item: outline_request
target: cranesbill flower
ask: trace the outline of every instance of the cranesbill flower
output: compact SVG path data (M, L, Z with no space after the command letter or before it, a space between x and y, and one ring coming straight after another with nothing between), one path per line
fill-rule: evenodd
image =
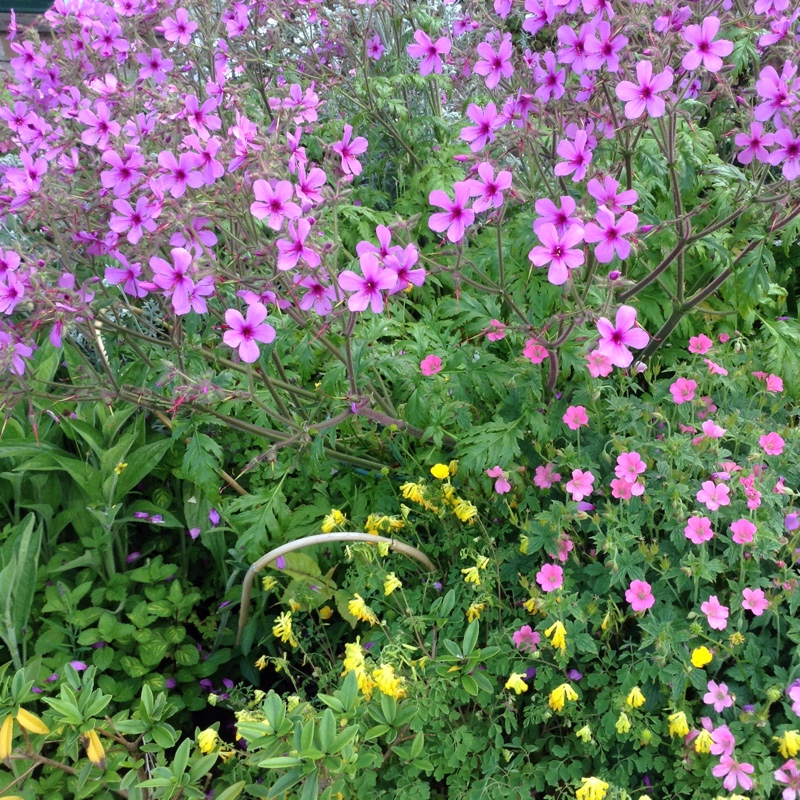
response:
M584 262L584 251L575 247L583 240L583 229L578 225L572 225L561 237L553 224L546 223L540 227L537 234L542 244L533 248L528 256L532 263L538 267L542 267L549 263L548 276L548 281L555 285L563 285L568 279L570 270L581 266Z
M673 75L670 71L666 70L654 76L651 62L645 61L639 61L636 68L638 84L628 81L622 81L615 88L616 95L622 101L626 103L624 112L627 119L636 119L646 112L649 117L656 118L663 116L666 109L665 101L658 95L670 88L674 80Z
M572 181L577 182L582 181L593 158L592 151L588 144L588 135L586 131L580 130L575 133L574 141L567 139L561 140L557 147L557 153L564 161L557 163L554 168L554 174L561 177L572 174Z
M646 465L639 453L635 452L623 452L617 458L617 464L615 468L615 474L618 478L623 479L631 483L635 482L641 474L646 471Z
M467 207L470 196L470 185L468 181L458 181L453 186L455 199L453 200L442 190L433 190L429 196L429 204L446 209L446 211L434 213L429 220L429 227L436 232L446 232L447 239L454 243L460 242L464 237L466 228L474 222L474 211Z
M137 244L144 234L144 231L153 232L157 226L154 217L158 216L160 208L154 208L145 197L141 197L137 200L135 209L126 199L118 199L113 202L113 208L118 213L110 215L109 228L116 233L125 234L129 243Z
M561 45L558 50L558 59L560 63L570 64L574 73L579 74L583 72L586 66L586 44L588 39L593 32L594 27L590 22L581 26L580 33L575 32L569 25L563 25L558 28L557 35L558 40Z
M166 297L171 298L172 306L178 316L189 313L191 307L188 296L195 285L189 276L192 259L191 255L185 248L172 248L171 252L173 265L159 257L150 257L150 266L154 274L154 283L163 290Z
M638 612L645 611L653 606L655 602L655 598L651 590L651 586L648 582L641 580L633 580L626 591L625 596L626 601L630 604L634 612Z
M737 146L745 148L736 155L739 162L746 165L751 163L754 158L763 163L769 163L770 153L766 148L773 145L775 141L775 135L771 133L765 133L763 125L759 122L751 122L749 133L737 134L734 141Z
M742 608L750 611L756 616L760 616L770 607L770 602L766 597L765 593L760 589L744 588L742 594Z
M471 179L467 181L470 187L470 195L477 198L473 203L472 209L476 212L481 212L493 208L498 208L503 204L504 198L502 193L510 188L512 181L511 171L501 170L495 178L493 166L488 162L484 162L478 165L478 173L480 180Z
M675 404L680 405L689 402L694 398L694 394L697 387L696 381L684 378L679 378L669 386Z
M584 227L579 217L573 216L576 209L576 202L571 196L561 196L560 201L560 207L548 198L543 198L536 201L534 205L535 211L539 216L533 223L533 230L538 235L543 225L548 224L555 226L558 235L562 236L574 225Z
M532 364L538 364L544 361L549 355L548 350L534 339L531 339L526 342L525 348L523 350L523 356L529 359Z
M699 545L713 538L714 534L712 528L712 524L709 518L693 516L687 520L687 524L684 529L684 533L686 537L695 544Z
M503 78L510 78L514 71L511 60L513 53L511 38L502 40L496 51L488 42L481 42L477 47L478 55L482 57L473 67L474 72L486 78L486 87L491 90L495 88Z
M790 181L800 176L800 135L795 136L790 129L785 128L778 131L774 136L774 142L777 146L770 155L769 162L772 166L782 164L782 174L785 179Z
M688 352L695 354L704 355L713 347L713 342L709 337L704 334L689 338Z
M418 260L419 254L417 249L413 243L409 243L406 247L394 246L384 260L385 267L396 273L397 281L388 294L393 295L407 290L414 286L421 286L425 282L426 272L424 268L413 269Z
M175 18L166 18L163 22L161 28L165 39L171 43L176 42L185 46L189 44L191 40L191 34L195 32L199 27L197 23L189 19L188 11L184 8L178 8L175 14Z
M743 518L736 521L729 526L733 534L732 539L736 544L744 544L751 543L757 530L756 525L746 519Z
M562 417L563 422L572 430L577 430L581 427L588 426L589 422L585 407L581 406L570 406Z
M365 152L368 146L368 142L366 138L362 137L357 137L351 141L351 138L353 130L351 125L345 124L342 139L338 142L334 143L331 147L341 158L341 168L345 174L360 175L362 171L362 166L357 157Z
M613 178L607 175L602 182L595 178L591 179L587 184L587 191L596 201L598 206L604 206L615 215L623 213L626 206L630 206L636 203L638 199L638 193L634 189L619 191L620 183Z
M754 785L753 780L748 776L754 772L754 766L748 763L738 762L729 755L724 755L720 756L720 763L712 768L712 774L716 777L724 777L723 786L727 791L733 791L739 785L744 791L749 791Z
M572 471L572 479L566 483L566 491L572 495L573 501L579 502L592 494L595 477L590 470L585 471L577 469Z
M703 698L703 702L708 705L713 705L714 709L717 713L721 713L725 708L732 706L734 701L729 692L727 685L723 683L719 684L712 680L708 680L707 691Z
M318 267L321 262L319 254L305 244L311 229L311 224L306 218L299 218L296 225L291 221L287 224L290 240L278 239L276 245L279 253L277 261L277 269L284 271L295 268L301 259L312 269Z
M771 456L776 455L780 455L783 451L785 440L775 432L771 432L765 435L764 435L759 438L759 444L766 454Z
M494 487L496 492L501 495L507 493L511 490L511 485L508 481L505 473L499 465L496 466L486 470L487 477L488 476L496 479Z
M729 609L721 604L716 595L710 595L708 600L701 604L701 610L706 616L710 628L717 630L724 630L727 626L727 620L729 613Z
M627 368L633 362L633 354L628 348L640 349L645 347L650 339L646 331L637 327L636 318L636 311L633 307L622 305L617 312L614 325L605 317L600 318L597 323L597 328L600 335L597 348L600 353L607 356L613 365L622 368Z
M728 40L713 41L720 29L720 21L718 17L710 16L704 19L701 25L689 25L683 33L684 40L692 46L689 51L682 59L682 68L691 71L697 69L702 63L709 72L715 73L720 71L723 65L722 58L731 54L734 47L733 43Z
M367 40L366 45L367 56L374 60L380 60L385 50L385 48L379 35L375 34L371 39Z
M426 76L433 72L440 75L443 70L443 64L442 57L450 52L452 45L451 41L446 37L441 37L434 43L424 31L418 29L414 34L415 44L408 45L407 50L410 57L417 59L422 59L419 69L421 75Z
M438 356L432 354L425 357L420 363L420 370L422 374L428 377L436 374L440 372L443 364L442 359Z
M536 581L541 587L544 592L551 592L562 587L563 583L563 571L562 567L552 564L544 564L536 575Z
M238 350L240 358L246 363L252 363L256 361L260 354L257 342L268 344L275 340L275 329L264 321L267 316L267 308L260 303L254 303L248 306L245 318L238 310L228 309L225 313L225 321L230 329L223 334L223 343Z
M256 200L251 203L250 209L253 216L260 220L267 219L267 225L275 231L282 229L284 218L295 219L301 215L301 208L289 199L294 195L291 183L287 180L278 181L273 188L266 180L260 179L254 182L253 189Z
M547 51L534 69L534 79L539 86L533 95L545 104L551 99L559 99L565 94L566 69L557 69L556 58L552 51Z
M460 132L460 138L466 142L470 143L470 149L474 152L478 152L486 146L487 142L493 142L495 138L494 131L502 126L503 122L497 112L495 103L488 103L484 110L477 105L471 102L465 115L475 124L463 127Z
M177 159L171 151L162 151L158 157L158 163L167 172L158 179L158 186L163 191L169 191L172 196L176 198L181 197L185 192L187 187L196 188L204 185L204 178L199 169L202 165L202 161L196 153L181 153Z
M696 493L696 498L699 502L704 503L709 510L713 511L717 510L722 506L726 506L730 504L729 494L731 489L723 483L716 483L712 481L706 481L702 483L702 489Z
M397 274L392 270L381 266L375 254L368 253L360 258L362 277L350 270L343 271L338 278L339 285L345 292L353 292L348 299L348 307L352 312L363 311L370 307L373 313L382 313L384 306L384 300L382 292L392 289L397 281Z
M612 37L610 24L606 21L601 21L594 28L594 35L590 35L585 41L586 67L590 70L598 70L605 66L608 72L617 72L620 66L619 53L628 43L628 38L620 34Z
M625 212L617 222L613 213L602 205L597 208L596 216L597 224L590 222L584 228L585 241L589 243L596 243L595 256L600 263L609 263L613 260L615 253L622 261L629 256L631 248L630 243L623 237L635 231L639 220L638 216L630 212Z
M561 475L554 471L554 464L548 463L549 464L537 466L535 471L534 484L539 488L543 490L549 489L553 484L561 481Z
M541 638L540 634L532 629L529 625L523 625L519 630L515 631L512 637L513 643L517 649L531 653L535 652L537 648Z
M596 349L586 355L587 364L587 368L591 376L595 378L600 377L608 377L613 370L613 365L609 356Z

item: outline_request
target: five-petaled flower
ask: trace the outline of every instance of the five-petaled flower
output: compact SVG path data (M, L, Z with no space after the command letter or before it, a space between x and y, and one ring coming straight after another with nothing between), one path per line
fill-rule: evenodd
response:
M628 348L642 349L647 345L649 338L647 332L637 326L636 319L636 310L629 306L624 305L619 308L613 325L607 318L601 317L597 322L597 328L600 335L598 342L597 350L602 354L608 356L612 364L620 368L627 368L633 362L633 354Z
M246 363L252 363L256 361L260 354L257 342L268 344L275 340L275 329L269 324L265 322L267 311L266 307L260 303L253 303L248 306L245 318L237 309L228 309L225 313L225 320L229 329L223 335L223 341L226 345L238 349L239 357Z
M627 119L636 119L646 112L650 118L657 118L664 115L666 108L665 100L658 95L671 87L674 79L671 71L666 70L654 76L651 61L639 61L636 67L638 84L628 81L622 81L614 88L618 98L625 103L624 113Z

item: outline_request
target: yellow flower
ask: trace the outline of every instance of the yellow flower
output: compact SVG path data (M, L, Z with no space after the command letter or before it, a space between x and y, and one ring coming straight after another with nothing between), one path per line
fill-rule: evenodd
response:
M621 735L629 732L631 728L631 724L629 719L625 712L621 712L615 725L617 733Z
M519 694L528 690L528 686L523 679L525 677L524 673L512 673L507 681L505 685L505 689L510 691L512 690Z
M592 733L591 729L589 725L585 725L575 733L576 737L585 743L589 744L592 740Z
M263 655L255 661L255 665L259 670L263 670L267 665L267 656Z
M270 576L265 576L267 577L262 578L262 587L264 591L270 591L278 585L278 581L274 577Z
M93 764L101 769L105 769L105 752L102 744L95 730L93 729L86 733L84 742L89 760Z
M227 762L229 759L235 755L235 751L232 747L227 747L219 750L219 756L223 763Z
M710 732L703 728L700 731L694 742L694 748L697 753L706 754L710 752L710 747L713 743L713 739Z
M363 669L365 662L363 649L360 645L360 638L355 641L357 642L345 643L345 657L343 662L344 670L342 676L346 675L348 672L360 669Z
M288 602L291 612L295 612L301 609L302 605L291 597Z
M551 708L556 711L561 711L567 700L572 701L578 699L578 695L567 682L555 688L550 694L548 702Z
M626 700L627 705L633 708L640 708L645 702L645 698L638 686L632 688L627 697Z
M476 565L479 569L484 570L486 569L489 563L489 558L484 556L478 556L476 559Z
M556 621L555 623L545 630L545 636L551 639L552 647L559 649L563 652L566 650L566 630L564 626L560 621Z
M479 618L481 613L485 607L485 603L474 603L470 605L466 612L466 616L469 622L471 622Z
M398 699L406 695L406 690L404 684L404 678L395 676L392 664L384 664L372 672L372 678L375 684L383 694Z
M390 595L397 589L402 588L402 582L397 578L395 573L391 571L384 580L384 591L386 596Z
M688 722L685 713L681 711L671 714L668 718L669 728L668 728L670 737L677 736L684 737L688 734L689 730Z
M318 612L320 617L323 621L330 619L333 615L333 611L330 606L326 605L320 608Z
M702 668L711 662L713 657L709 649L702 645L701 647L694 649L691 656L691 663L697 668Z
M285 643L289 643L293 647L298 647L298 642L293 633L292 626L292 612L282 612L277 618L273 626L272 631L273 635L281 641Z
M785 758L793 758L800 750L800 735L797 730L785 731L781 737L773 737L773 740L779 743L779 753Z
M408 482L399 487L404 498L422 505L426 504L424 495L425 489L424 485Z
M348 606L348 612L362 622L368 622L371 626L377 623L378 619L374 612L367 606L360 594L355 594L353 600L349 601Z
M462 499L458 499L453 510L456 516L463 522L472 522L477 516L477 509L471 502Z
M458 464L459 464L458 460L451 460L448 465L448 469L451 476L456 476L458 469Z
M540 601L536 598L530 598L523 603L523 607L531 614L537 613L541 610L541 606Z
M461 573L465 575L464 579L466 583L473 583L477 586L481 586L481 580L478 568L477 566L473 566L461 570Z
M208 754L215 750L217 744L218 736L217 731L212 728L207 728L199 733L197 738L199 748L203 754Z
M128 466L128 464L123 462L120 462L115 466L114 471L116 475L120 475Z
M519 552L522 554L527 554L529 545L529 537L526 535L521 535L520 538Z
M367 533L373 535L378 535L380 532L381 521L386 518L376 514L370 514L364 524L364 528Z
M19 708L16 718L21 727L34 734L48 734L50 731L48 727L35 715L23 708Z
M346 521L346 517L340 510L332 509L330 513L324 517L321 527L322 533L332 533L336 528L341 526Z
M14 717L9 713L4 719L0 731L0 760L5 760L10 754L12 750L13 726Z
M610 784L595 777L581 778L583 785L576 791L576 796L577 800L603 800L605 797Z
M448 464L436 463L430 470L433 477L439 480L444 480L450 476L450 472Z

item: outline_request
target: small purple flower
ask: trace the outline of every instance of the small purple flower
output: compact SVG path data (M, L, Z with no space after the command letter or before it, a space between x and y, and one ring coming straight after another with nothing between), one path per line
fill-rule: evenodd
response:
M583 676L581 672L575 669L570 669L567 673L567 677L571 680L577 682L581 680Z
M375 641L370 641L372 642L367 642L362 645L364 646L362 646L364 650L368 650L372 649L375 645Z
M187 533L192 539L192 540L196 540L199 536L201 532L200 527L195 527L188 530Z
M137 552L130 553L126 558L126 563L131 564L140 559L142 556L141 552L135 551Z
M159 514L158 514L151 516L149 521L152 523L156 524L160 524L164 522L163 516Z
M58 673L52 673L49 677L45 679L45 682L50 683L57 681L59 677Z
M71 667L77 672L79 672L87 669L88 665L84 662L77 660L69 662Z
M103 648L107 646L107 643L104 641L99 641L97 642L96 642L92 645L93 649L99 649Z
M30 691L35 694L41 694L45 691L43 689L33 686Z
M529 680L535 677L537 673L537 671L535 667L530 667L526 669L525 677L528 681Z
M800 517L797 512L793 512L786 515L785 520L785 529L790 532L797 530L800 526Z
M209 519L211 524L215 526L219 524L220 520L220 515L216 509L212 508L209 513Z
M134 513L134 518L139 519L147 519L149 516L148 512L138 511Z
M173 689L177 686L177 682L175 678L170 678L165 679L165 688L168 689Z
M286 566L286 562L285 557L279 556L275 561L275 565L277 569L283 570Z

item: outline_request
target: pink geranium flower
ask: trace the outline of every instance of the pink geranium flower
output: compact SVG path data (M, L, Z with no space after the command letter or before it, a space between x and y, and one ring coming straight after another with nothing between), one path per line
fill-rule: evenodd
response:
M744 588L742 594L743 598L742 603L743 608L750 611L756 616L760 616L769 608L770 603L761 589L756 589Z
M720 29L720 19L715 16L708 16L703 20L702 25L690 25L683 31L683 39L692 46L689 51L683 58L682 67L689 71L696 70L702 63L709 72L719 72L723 67L722 57L730 55L734 47L733 42L726 40L713 41Z
M393 288L397 280L397 274L392 270L381 266L377 257L374 253L366 253L360 260L362 276L350 270L343 271L338 278L339 285L344 291L352 293L348 299L348 307L350 311L357 312L363 311L370 307L373 313L382 313L384 306L384 298L382 292Z
M716 630L724 630L727 626L727 622L729 613L729 609L721 604L716 595L710 595L708 600L701 604L701 612L706 615L709 627Z
M634 612L643 612L650 608L654 605L655 599L652 593L650 584L642 580L633 580L630 585L625 594L625 599L631 606Z
M422 59L419 69L421 75L426 76L433 72L440 75L443 70L443 64L442 57L450 52L452 45L451 41L446 37L441 37L434 43L424 31L418 29L414 34L415 44L408 45L407 52L412 58Z
M477 47L477 53L482 58L474 64L473 71L477 74L486 77L486 87L491 90L495 88L503 78L510 78L514 71L511 59L513 54L511 38L502 40L496 51L488 42L481 42Z
M749 133L738 133L733 141L737 146L745 148L736 156L739 162L746 165L750 164L754 158L763 163L769 163L770 152L765 148L772 146L775 141L774 133L765 133L763 124L759 122L751 122Z
M514 644L517 649L531 653L535 652L537 648L541 638L540 634L532 629L530 625L524 625L511 636Z
M703 698L703 702L708 705L713 705L714 709L717 713L721 713L726 708L732 706L734 701L729 692L727 685L723 683L717 684L714 680L709 680L707 686L707 692Z
M535 211L539 216L533 223L533 231L538 235L543 225L548 224L554 225L559 236L563 236L572 226L584 227L580 217L573 216L577 206L575 200L569 196L561 196L559 207L548 198L538 199L534 205Z
M596 349L586 355L587 367L591 376L595 378L600 377L608 377L613 370L613 365L609 356Z
M623 237L635 231L638 224L638 216L630 212L625 212L617 222L614 214L601 204L598 208L596 215L597 224L590 222L585 226L585 241L597 244L594 252L597 259L600 263L609 263L613 260L615 253L622 261L630 255L631 247L629 242Z
M339 155L341 159L341 168L345 174L360 175L362 171L362 166L357 157L365 152L368 146L368 142L366 138L362 137L357 137L351 141L353 130L351 125L345 123L342 139L331 145L331 149Z
M731 489L723 483L716 483L712 481L706 481L702 483L702 489L696 493L696 498L699 502L704 503L709 510L713 511L717 510L722 506L726 506L730 504L729 494Z
M488 162L482 162L477 169L480 180L472 179L468 181L471 196L478 198L473 202L473 211L478 212L498 208L503 204L504 200L503 192L510 188L512 181L511 171L501 170L495 178L493 166Z
M592 494L595 477L589 470L585 471L577 469L572 471L572 479L566 485L566 491L570 493L574 501L579 502Z
M486 470L487 477L496 478L494 487L496 492L501 495L507 493L511 490L511 485L508 481L504 472L500 466L496 466Z
M713 342L709 337L704 334L689 338L688 352L695 354L704 355L713 347Z
M534 483L537 487L543 490L549 489L553 484L561 481L561 475L553 471L555 466L551 463L541 466L537 466L535 470Z
M658 95L669 89L673 82L673 74L666 70L653 77L652 63L645 61L639 61L636 67L638 84L628 81L622 81L615 88L616 95L622 101L626 103L624 112L627 119L636 119L646 112L650 118L657 118L664 115L666 107L665 101Z
M454 201L443 190L433 190L429 196L429 204L446 209L445 211L434 213L430 218L428 223L431 230L438 232L446 232L447 239L454 243L461 242L465 234L466 228L474 222L474 211L467 208L470 196L470 185L468 181L460 181L453 184L454 194Z
M774 771L773 775L775 780L786 785L782 793L783 800L797 800L800 796L800 770L797 763L794 759L789 759L782 767Z
M633 307L622 305L617 311L614 325L605 317L600 318L597 323L597 328L600 335L597 349L604 355L608 356L612 364L620 368L627 368L633 362L633 354L628 348L640 349L645 347L649 340L649 335L642 329L637 327L636 318L636 311Z
M275 339L276 334L274 328L264 321L267 316L267 308L260 303L254 303L248 306L245 318L238 310L228 309L225 313L225 321L230 329L223 334L223 342L230 347L237 348L240 358L246 363L252 363L256 361L260 354L257 342L270 343Z
M423 375L428 377L439 373L442 369L442 359L438 356L432 354L425 357L420 363L420 369Z
M720 758L720 763L712 768L712 774L716 777L724 777L723 786L727 791L733 791L739 785L743 790L748 791L753 787L753 780L748 776L754 772L754 766L748 763L742 763L738 762L728 755L722 755Z
M620 183L613 178L607 175L602 183L597 179L590 180L587 184L587 191L596 201L598 206L604 206L615 215L623 213L626 207L635 204L638 199L638 193L634 190L619 191Z
M185 46L189 44L191 40L191 34L195 32L199 27L197 23L189 19L188 11L184 8L178 8L175 14L175 18L166 18L163 22L162 29L165 40L172 43L176 42L181 45Z
M571 174L574 182L583 180L593 157L592 149L588 146L588 134L584 130L580 130L575 133L574 141L567 139L562 140L557 147L557 153L564 161L557 163L554 169L555 175L561 177Z
M730 529L733 533L732 540L738 544L744 544L751 543L757 530L756 525L746 519L743 518L736 521L730 525Z
M485 111L472 102L467 109L466 116L475 124L463 127L460 132L460 138L469 143L472 152L479 152L487 143L495 140L494 131L503 125L501 117L497 113L496 105L492 103L487 104Z
M253 189L256 200L250 206L251 214L259 220L267 219L267 225L274 230L278 231L282 228L284 219L295 219L301 215L300 206L291 201L293 190L291 183L287 180L277 181L274 188L264 178L254 181Z
M534 339L531 339L526 342L525 348L523 350L523 356L529 359L534 364L538 364L544 361L549 355L548 350Z
M583 239L583 229L577 225L573 225L560 237L554 225L548 223L541 226L537 234L542 244L535 247L531 250L528 257L535 266L542 267L549 264L548 275L549 282L555 285L563 285L568 279L570 270L581 266L584 262L584 251L576 247Z
M639 453L635 452L623 452L617 458L617 464L615 469L615 473L617 477L632 483L636 481L640 475L646 471L646 465Z
M767 455L779 455L782 453L785 443L784 439L775 432L771 432L765 435L764 435L759 438L759 444Z
M687 520L687 524L684 531L686 537L695 544L699 545L713 538L714 534L712 528L712 524L709 518L693 516Z
M694 398L694 394L697 387L697 382L693 380L684 378L680 378L671 384L669 388L675 403L679 405L689 402Z
M572 430L577 430L581 427L586 426L588 427L589 422L585 407L581 406L570 406L562 417L563 422Z
M645 488L643 484L637 481L632 482L622 478L613 478L610 484L612 491L612 496L617 499L622 499L627 500L634 496L640 496L644 494Z
M541 587L544 592L551 592L562 587L563 583L563 571L562 567L552 564L544 564L536 575L536 581Z

